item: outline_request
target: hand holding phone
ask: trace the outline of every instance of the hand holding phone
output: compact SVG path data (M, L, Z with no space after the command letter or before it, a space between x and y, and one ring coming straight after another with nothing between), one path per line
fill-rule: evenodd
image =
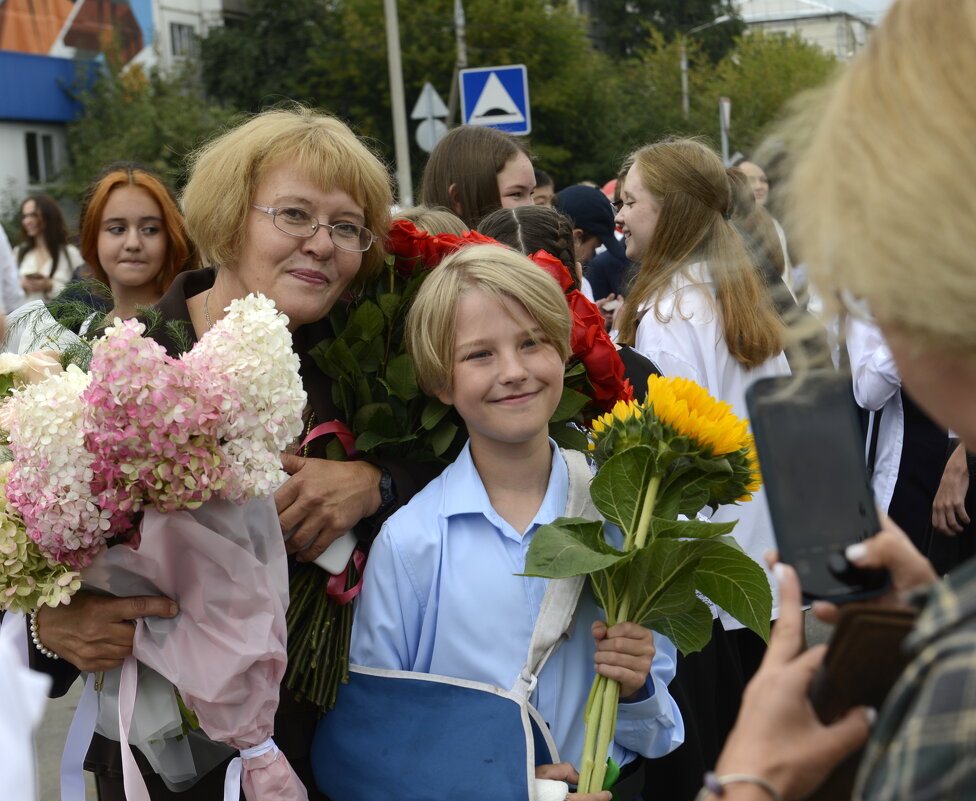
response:
M846 547L872 536L881 529L864 462L863 442L849 377L832 371L811 371L802 377L787 376L759 379L748 389L746 398L781 560L797 569L805 601L825 600L837 603L871 597L883 593L890 583L886 570L862 569L846 560Z

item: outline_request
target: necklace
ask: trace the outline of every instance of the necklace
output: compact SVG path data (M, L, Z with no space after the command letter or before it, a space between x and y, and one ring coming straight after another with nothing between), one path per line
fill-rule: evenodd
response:
M209 311L209 300L212 290L208 290L205 297L204 309L205 319L209 330L213 327L213 323Z

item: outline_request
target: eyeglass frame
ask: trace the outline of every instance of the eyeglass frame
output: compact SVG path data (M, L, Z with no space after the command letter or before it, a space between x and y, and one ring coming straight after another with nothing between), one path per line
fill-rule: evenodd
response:
M285 234L296 238L307 239L313 238L320 228L328 229L330 239L336 247L347 252L363 253L368 251L378 239L375 233L365 226L354 223L345 223L331 224L320 221L309 212L294 206L268 207L257 204L251 203L251 207L272 216L272 221L275 228ZM360 229L367 232L371 238L369 243L363 250L351 250L336 242L332 235L336 225L354 225ZM308 214L314 224L312 232L306 235L291 232L283 229L276 224L277 214L281 211L292 209Z

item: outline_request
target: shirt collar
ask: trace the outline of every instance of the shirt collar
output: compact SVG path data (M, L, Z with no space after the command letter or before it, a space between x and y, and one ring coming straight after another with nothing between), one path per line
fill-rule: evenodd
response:
M471 457L469 440L449 470L445 471L442 510L444 517L468 514L480 514L498 528L508 533L512 532L511 526L499 516L492 506L483 483ZM553 456L546 493L540 507L522 539L530 536L539 525L551 522L564 513L569 489L568 468L554 440L550 438L549 443Z

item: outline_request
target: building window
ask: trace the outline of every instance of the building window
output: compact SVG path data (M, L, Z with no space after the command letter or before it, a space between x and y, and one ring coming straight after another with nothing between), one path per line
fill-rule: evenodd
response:
M171 52L173 56L195 56L197 48L196 34L193 26L179 23L170 23Z
M55 179L56 172L55 167L53 134L41 134L34 132L26 132L25 139L28 174L28 182L33 185L49 183Z

